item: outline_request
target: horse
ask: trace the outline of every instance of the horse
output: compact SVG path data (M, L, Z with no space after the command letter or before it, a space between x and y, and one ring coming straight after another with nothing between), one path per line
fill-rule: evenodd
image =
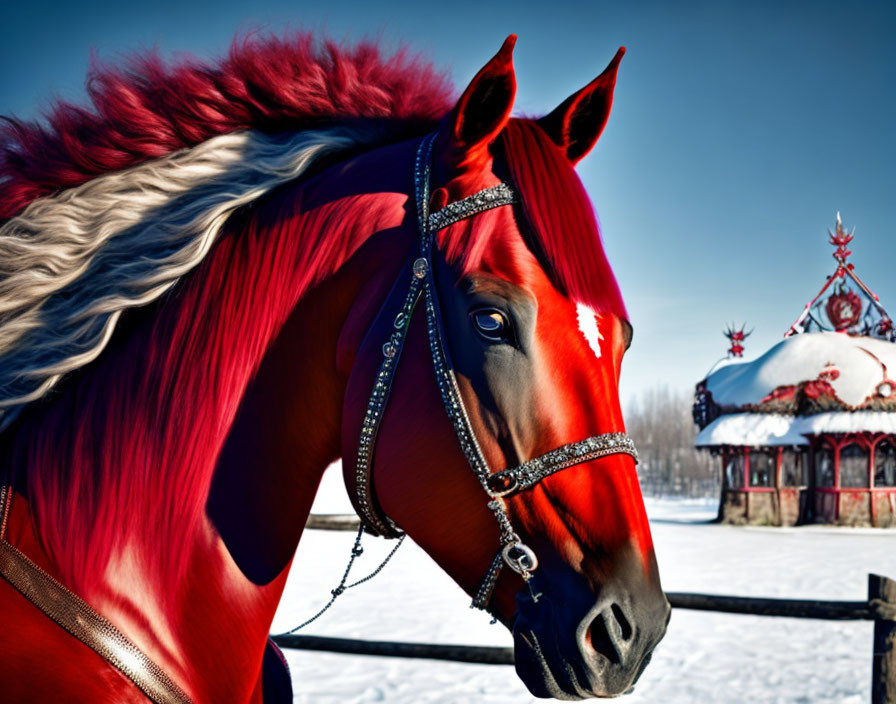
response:
M608 119L622 49L598 77L539 120L511 117L516 87L512 34L455 101L445 76L407 52L384 57L375 45L341 46L302 35L243 39L219 63L167 63L151 53L120 67L95 66L89 83L90 109L60 102L43 124L6 120L0 160L0 574L0 689L5 702L291 702L291 677L268 632L324 469L342 457L347 487L369 533L410 536L482 607L513 632L516 673L535 696L575 699L616 695L630 690L665 631L669 617L636 473L636 452L625 432L618 394L619 369L632 332L590 202L573 166L593 149Z

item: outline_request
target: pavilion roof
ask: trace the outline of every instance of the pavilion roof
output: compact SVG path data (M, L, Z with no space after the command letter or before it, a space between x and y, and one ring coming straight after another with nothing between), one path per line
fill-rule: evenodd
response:
M861 279L848 259L854 232L846 232L838 212L835 232L829 231L836 267L816 296L805 307L780 341L757 359L746 362L740 361L744 331L730 326L726 336L733 342L727 358L718 363L697 386L693 414L701 430L697 446L733 444L744 445L805 444L805 435L817 432L896 432L896 329L876 294ZM732 331L740 340L732 340Z

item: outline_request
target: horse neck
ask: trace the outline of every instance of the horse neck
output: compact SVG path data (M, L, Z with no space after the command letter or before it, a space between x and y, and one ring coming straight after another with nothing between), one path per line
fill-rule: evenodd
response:
M115 623L151 655L216 701L235 699L234 692L250 691L258 670L247 666L247 652L258 664L288 569L324 468L337 456L345 375L336 358L351 358L367 316L371 319L410 246L412 231L404 225L412 159L412 144L387 147L331 169L234 217L203 264L160 304L136 313L96 363L84 370L50 402L24 416L13 441L12 460L22 467L41 542L62 581Z
M353 222L361 222L357 249L333 274L309 289L298 301L264 357L244 397L217 464L209 498L208 514L242 572L255 584L265 584L282 573L294 553L324 469L340 456L343 407L346 384L362 341L414 243L415 231L405 226L407 191L410 186L410 149L401 145L376 156L378 162L406 164L408 168L394 172L395 183L382 182L388 172L369 155L340 167L341 179L334 184L328 177L308 185L299 200L306 211L303 228L316 232L321 220L354 229ZM371 196L348 195L339 187L348 181L354 189L378 188L388 193ZM352 218L330 209L330 203L346 203ZM334 241L350 239L337 232ZM377 184L365 182L375 173ZM377 235L369 236L372 222ZM356 220L358 210L365 215Z

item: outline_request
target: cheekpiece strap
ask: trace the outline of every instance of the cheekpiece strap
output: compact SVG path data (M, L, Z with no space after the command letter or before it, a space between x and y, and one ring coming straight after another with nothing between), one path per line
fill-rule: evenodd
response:
M429 214L430 186L430 157L435 134L423 138L416 156L414 178L419 234L419 255L412 265L408 291L401 309L395 319L393 332L382 348L383 358L363 422L357 458L355 494L361 520L371 532L388 537L399 537L402 531L376 506L371 478L375 442L414 309L420 301L425 309L427 333L437 383L444 407L467 461L489 498L488 506L494 514L500 533L500 548L473 600L473 607L487 610L503 564L509 566L526 582L535 601L539 598L530 581L538 563L535 553L521 541L511 525L504 498L533 486L546 477L568 467L612 454L627 454L638 460L632 440L623 433L608 433L565 445L515 467L492 474L469 420L443 335L442 320L432 262L435 234L448 226L479 213L516 202L514 194L508 184L500 183L447 206L435 213Z
M437 305L433 292L434 284L431 261L434 233L459 221L490 209L510 204L515 200L512 189L503 183L485 189L454 203L433 214L428 213L430 160L434 135L429 135L422 141L415 160L414 176L419 235L419 255L412 265L406 294L402 305L395 317L391 334L382 347L383 359L375 379L362 424L355 466L355 502L359 515L369 532L388 538L399 538L403 532L376 505L372 483L372 466L377 434L384 414L413 313L419 301L424 299L430 341L437 364L437 374L446 408L462 406L453 373L442 350L438 331L439 319ZM458 430L458 423L464 423L457 415L450 413L457 432L466 434L467 440L461 443L469 460L471 445L476 443L467 420L467 430ZM489 472L477 446L478 459L471 460L479 467L477 474L482 482Z
M419 299L422 284L421 277L414 274L400 310L395 316L391 335L381 348L383 358L377 374L362 423L356 458L354 484L354 504L367 530L375 535L391 538L400 538L404 533L376 505L372 483L373 458L377 435L386 407L397 367L414 310Z

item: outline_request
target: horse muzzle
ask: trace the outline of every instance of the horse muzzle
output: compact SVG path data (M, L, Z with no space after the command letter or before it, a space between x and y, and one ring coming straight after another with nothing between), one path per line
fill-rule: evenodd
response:
M634 590L631 584L608 584L602 587L596 599L593 591L584 589L580 579L550 578L551 584L541 584L537 574L533 590L522 590L517 596L517 616L513 625L516 673L534 696L567 700L617 696L629 692L650 660L652 651L665 634L671 610L658 582L645 578ZM538 601L533 603L532 593L539 594Z

